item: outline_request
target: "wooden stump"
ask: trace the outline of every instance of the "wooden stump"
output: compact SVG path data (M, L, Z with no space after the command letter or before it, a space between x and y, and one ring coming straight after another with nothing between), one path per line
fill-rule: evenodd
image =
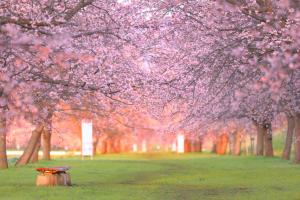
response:
M54 174L50 173L41 173L43 174L38 174L36 180L36 186L58 186L56 185L65 186L71 186L71 179L69 174L67 173L58 173Z

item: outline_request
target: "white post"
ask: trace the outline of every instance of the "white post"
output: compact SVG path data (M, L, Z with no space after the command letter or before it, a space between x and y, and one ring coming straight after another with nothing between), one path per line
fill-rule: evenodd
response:
M91 156L91 159L93 159L93 129L92 122L84 121L83 119L82 124L82 159L84 159L84 156Z
M142 143L142 152L145 153L147 152L147 144L145 140L143 140Z
M177 153L184 153L184 135L183 134L179 134L178 136L177 134Z
M133 144L132 147L133 152L137 152L138 148L137 150L137 144Z

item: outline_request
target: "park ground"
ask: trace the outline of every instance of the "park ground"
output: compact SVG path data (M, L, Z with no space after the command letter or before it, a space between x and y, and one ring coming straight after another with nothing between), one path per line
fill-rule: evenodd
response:
M0 199L11 200L59 200L63 199L78 200L154 200L236 200L300 200L300 166L294 164L290 161L281 160L280 156L284 141L284 134L277 134L273 141L275 157L269 158L250 156L219 156L208 153L195 153L182 155L157 153L147 154L137 154L105 155L98 156L91 160L87 159L82 161L80 157L67 157L55 158L51 161L41 161L21 167L12 167L17 158L9 158L11 169L0 171ZM49 166L70 166L73 187L35 187L35 178L38 173L35 168Z
M173 154L151 153L153 154L134 154L112 155L97 156L92 160L86 160L82 161L80 157L62 158L57 158L51 161L40 161L37 163L21 167L12 167L7 170L0 171L0 199L15 200L15 199L30 200L59 200L61 199L80 200L90 199L117 200L207 200L214 199L231 200L239 199L244 200L300 200L300 167L289 161L285 161L277 157L273 158L260 158L252 156L219 156L207 153L197 153L181 155ZM48 166L69 166L73 168L70 171L73 187L35 187L35 177L39 173L35 171L35 167L45 167Z

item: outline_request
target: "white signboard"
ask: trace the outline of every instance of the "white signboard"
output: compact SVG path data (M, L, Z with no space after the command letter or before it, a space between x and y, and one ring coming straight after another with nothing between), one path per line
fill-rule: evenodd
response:
M82 156L93 156L93 131L92 122L82 121Z
M184 135L180 134L178 135L177 136L177 153L184 153Z

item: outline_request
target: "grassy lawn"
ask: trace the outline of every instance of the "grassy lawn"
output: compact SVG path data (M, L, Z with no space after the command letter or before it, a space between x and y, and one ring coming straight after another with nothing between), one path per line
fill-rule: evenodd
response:
M32 200L55 200L66 199L75 200L96 199L127 200L135 199L136 200L196 200L217 199L232 200L237 199L252 200L300 200L300 167L278 158L267 158L223 156L218 156L207 154L193 154L183 155L161 154L128 154L126 155L107 155L94 158L94 160L87 160L83 161L78 158L72 158L58 159L48 162L43 161L23 167L13 167L8 170L0 171L0 199L15 200L13 199ZM72 187L35 187L35 178L37 173L34 169L37 167L52 166L62 166L64 165L71 166Z

